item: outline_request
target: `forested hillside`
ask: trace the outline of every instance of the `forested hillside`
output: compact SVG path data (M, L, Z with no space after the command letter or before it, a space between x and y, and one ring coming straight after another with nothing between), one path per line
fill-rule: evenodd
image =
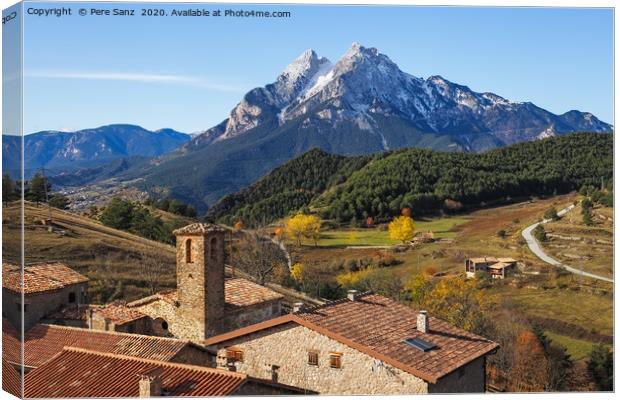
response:
M308 205L313 198L322 193L330 186L345 181L348 175L362 167L372 157L368 156L348 157L330 154L318 149L313 149L276 169L253 185L237 193L226 196L211 208L207 215L207 219L222 221L231 224L240 219L251 225L269 222L275 218L284 216L292 211Z
M485 202L519 196L557 194L572 191L586 185L600 185L602 179L606 181L613 177L613 136L608 134L578 133L537 141L518 144L480 154L453 152L441 152L414 148L361 157L348 157L334 156L318 150L313 150L275 170L260 181L236 194L227 196L210 210L207 218L229 222L238 219L250 224L269 222L306 206L319 210L323 217L343 221L371 216L378 220L385 220L396 214L404 207L410 207L415 214L428 214L442 210L455 211L464 206L479 205Z

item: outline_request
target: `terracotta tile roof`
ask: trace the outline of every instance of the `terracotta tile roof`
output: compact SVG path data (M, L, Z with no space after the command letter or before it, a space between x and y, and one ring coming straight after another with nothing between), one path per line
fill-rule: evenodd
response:
M104 307L104 306L88 304L73 304L65 307L59 310L49 314L44 317L44 319L53 320L73 320L86 321L88 318L88 311L92 309L94 311L98 310Z
M62 351L63 347L75 347L90 350L125 355L163 361L169 361L187 346L195 346L188 341L152 336L106 331L91 330L87 329L53 325L37 324L25 334L25 365L35 367L44 363Z
M17 397L21 398L22 388L22 380L20 375L16 369L4 358L2 358L2 390L3 390Z
M65 348L60 354L35 370L27 374L25 380L25 398L116 397L138 397L140 375L161 367L162 393L169 396L218 396L231 395L247 381L247 376L243 374L198 366L157 361L72 348Z
M469 260L475 263L495 263L499 261L497 258L493 257L473 257L475 258L470 258Z
M503 269L511 266L513 264L511 263L503 262L499 262L489 266L488 268L493 269Z
M194 223L178 229L174 230L173 233L175 235L201 235L206 234L212 232L226 232L227 230L219 225L203 223Z
M225 281L225 302L227 306L242 307L260 303L282 299L284 296L266 287L242 278L230 278Z
M21 334L13 326L9 321L3 318L2 325L2 359L14 364L21 364Z
M136 309L128 306L123 302L114 302L95 310L93 314L100 316L113 322L117 325L121 325L130 322L146 317L147 316Z
M88 278L80 274L63 264L56 262L28 265L23 269L24 293L27 294L36 293L61 289L67 285L88 282ZM21 276L22 274L18 265L3 263L3 288L10 290L17 293L21 293Z
M260 303L282 299L284 296L266 287L253 282L244 278L230 278L225 280L225 303L227 308L232 309L249 306ZM146 304L159 300L163 300L170 303L175 303L178 299L177 290L170 290L164 292L128 303L127 306L134 307Z
M492 341L458 328L438 318L429 317L429 330L426 334L419 332L416 327L418 313L413 309L382 296L370 293L363 293L354 301L344 299L307 309L295 314L291 314L207 339L203 344L211 345L275 326L293 322L313 330L432 383L436 383L438 379L466 364L496 349L498 345ZM436 348L427 352L421 351L403 342L410 338L419 338L434 344Z

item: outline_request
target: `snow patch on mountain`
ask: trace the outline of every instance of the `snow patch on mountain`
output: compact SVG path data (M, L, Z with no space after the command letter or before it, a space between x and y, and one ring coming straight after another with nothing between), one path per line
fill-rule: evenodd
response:
M514 102L490 92L478 93L465 86L454 83L436 74L425 79L401 71L395 63L375 48L367 48L358 43L354 43L333 65L327 58L318 56L314 50L308 49L287 66L274 83L250 91L231 112L228 118L221 124L208 130L193 140L194 145L224 140L244 133L270 121L280 126L301 117L305 127L321 121L331 122L335 128L339 122L347 120L358 126L361 130L378 132L382 130L373 116L406 119L417 132L451 135L460 143L469 145L473 137L490 135L498 139L485 142L507 144L575 130L611 131L612 127L589 113L570 111L560 116L553 114L530 103ZM382 135L383 148L389 148L389 138ZM307 118L309 113L313 113L313 118Z

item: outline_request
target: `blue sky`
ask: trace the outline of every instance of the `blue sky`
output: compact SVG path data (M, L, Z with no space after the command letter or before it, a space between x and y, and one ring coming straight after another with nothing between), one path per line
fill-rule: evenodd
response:
M24 133L42 130L73 130L115 123L133 123L152 130L167 127L186 132L202 131L220 122L248 90L272 82L287 64L309 47L335 62L355 40L368 47L376 47L398 64L403 71L422 77L439 74L451 81L467 85L475 91L491 91L515 101L530 101L555 113L576 109L592 112L604 121L613 123L613 15L610 9L494 8L470 8L314 6L197 5L211 10L233 8L292 12L288 19L172 17L98 17L77 15L77 8L135 8L137 15L145 3L80 5L65 3L76 15L57 18L25 15L24 54L25 82ZM195 8L196 6L177 4L156 6L165 10ZM25 7L61 7L62 3L26 3Z

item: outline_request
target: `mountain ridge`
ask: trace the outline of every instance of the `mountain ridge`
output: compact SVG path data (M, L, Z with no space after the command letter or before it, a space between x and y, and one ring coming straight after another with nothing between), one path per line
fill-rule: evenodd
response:
M149 157L161 155L173 150L191 139L191 136L168 128L150 131L136 125L126 124L114 124L71 132L53 131L42 131L23 136L26 176L43 166L56 173L69 172L79 169L99 166L123 157L144 156ZM7 171L14 173L20 169L21 140L19 136L3 135L3 168Z
M119 171L118 179L135 182L153 195L170 196L195 206L202 214L224 196L248 186L277 167L315 147L334 154L353 156L411 147L448 151L480 152L518 142L542 139L576 131L612 131L614 127L599 120L593 114L576 111L555 115L529 102L513 102L490 92L479 93L437 75L422 79L401 71L395 63L376 49L354 44L335 64L310 49L305 51L283 70L272 83L250 90L223 121L195 136L175 150L160 156L133 160L118 168L84 174L77 180L82 182L108 175L110 170ZM64 176L65 181L72 181L72 177Z
M379 113L404 118L421 132L452 135L460 147L469 151L481 151L490 148L487 141L477 143L472 134L493 135L503 145L574 131L611 131L612 127L591 114L572 110L560 115L553 114L529 102L513 102L491 92L478 93L466 86L454 83L436 74L425 79L401 71L395 63L375 48L367 48L355 42L336 63L332 64L328 59L318 56L314 50L307 49L277 77L275 82L264 87L252 89L231 112L226 120L196 137L187 147L207 144L240 135L275 117L280 126L289 120L303 116L308 117L308 123L316 123L316 119L327 119L333 122L349 119L357 123L360 129L372 130L381 134L382 127L372 115ZM399 147L398 143L391 144L387 138L381 137L382 150Z

